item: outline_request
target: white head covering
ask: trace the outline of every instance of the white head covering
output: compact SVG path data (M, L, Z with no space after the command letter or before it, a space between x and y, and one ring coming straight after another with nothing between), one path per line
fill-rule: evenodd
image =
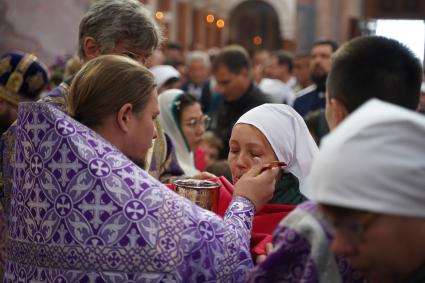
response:
M173 66L167 65L159 65L152 67L150 70L154 76L156 84L158 89L163 86L163 84L172 78L180 78L180 74Z
M307 184L313 187L312 194L314 199L320 203L386 214L425 217L425 118L419 114L388 103L373 99L368 102L352 114L327 137L323 141L321 149L314 162Z
M264 104L254 108L247 112L239 118L235 125L241 123L253 125L264 135L272 147L279 161L283 161L288 165L285 170L290 172L296 176L300 182L300 191L307 196L306 192L303 185L304 178L309 174L313 158L318 151L317 146L312 137L302 117L290 106L282 104Z
M272 102L279 103L285 103L289 105L293 105L293 103L296 97L295 98L295 93L291 87L287 84L281 81L282 80L275 79L263 78L260 82L258 87L266 94L271 98Z
M195 167L194 158L194 154L190 150L187 144L179 125L179 121L177 121L173 114L173 110L172 109L176 107L175 102L184 92L178 89L170 89L160 94L158 98L160 110L159 121L164 130L170 137L175 147L176 151L177 159L179 163L186 175L191 176L198 174L199 172Z

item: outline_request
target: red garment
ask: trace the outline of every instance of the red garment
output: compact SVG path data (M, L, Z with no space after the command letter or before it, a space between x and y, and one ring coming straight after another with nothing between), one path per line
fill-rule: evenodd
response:
M265 254L266 252L265 248L266 244L272 241L272 234L280 221L297 206L294 205L268 204L263 207L263 209L255 214L253 224L253 228L251 236L251 253L254 259L261 254ZM218 208L213 210L219 215L223 217L232 199L234 189L232 184L224 177L210 180L212 181L218 182L222 185L219 189L219 199ZM166 185L170 188L174 190L174 185Z
M195 164L195 168L202 172L206 170L207 164L205 156L205 152L201 145L200 145L194 153Z

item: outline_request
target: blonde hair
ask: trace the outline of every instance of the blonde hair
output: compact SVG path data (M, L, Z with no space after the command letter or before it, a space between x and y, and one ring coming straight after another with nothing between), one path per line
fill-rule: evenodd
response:
M71 87L67 105L70 115L80 122L91 128L100 126L105 118L110 115L117 112L125 103L131 103L133 107L133 112L138 113L143 110L156 86L153 76L149 70L134 60L118 55L101 55L89 61L83 67L77 74L73 80Z
M82 66L82 62L78 56L73 56L66 61L65 66L63 78L65 80L69 79L74 75L80 70Z

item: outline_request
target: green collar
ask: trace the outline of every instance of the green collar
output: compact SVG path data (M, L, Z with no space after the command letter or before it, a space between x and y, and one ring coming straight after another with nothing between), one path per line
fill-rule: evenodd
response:
M285 204L296 205L308 199L299 191L299 181L297 177L291 173L285 173L279 181L277 182L274 195L272 199L269 203L274 204Z

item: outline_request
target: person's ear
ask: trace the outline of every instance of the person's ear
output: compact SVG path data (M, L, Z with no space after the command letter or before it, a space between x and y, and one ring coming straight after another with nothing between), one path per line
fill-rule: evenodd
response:
M332 119L335 125L335 126L339 124L348 116L348 112L344 104L339 100L335 98L331 98L330 101L329 105L331 110Z
M86 61L90 60L100 55L100 49L96 41L93 37L88 36L84 38L83 45L84 53L84 57Z
M118 111L116 115L117 123L118 127L125 133L128 133L130 130L130 125L132 121L133 117L133 107L131 103L125 103Z

